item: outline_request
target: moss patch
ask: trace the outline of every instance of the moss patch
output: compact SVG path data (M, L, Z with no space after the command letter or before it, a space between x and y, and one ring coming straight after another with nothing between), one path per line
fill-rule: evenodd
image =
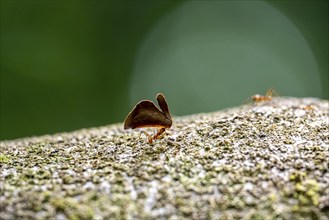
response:
M9 162L10 161L10 157L4 154L0 154L0 164L5 164Z
M328 101L308 98L303 99L278 97L271 101L246 105L218 112L174 118L174 124L163 137L150 145L145 137L136 130L124 131L121 124L52 135L0 142L0 155L2 194L0 205L3 209L0 214L0 219L160 219L327 219L329 210L328 187L329 131Z

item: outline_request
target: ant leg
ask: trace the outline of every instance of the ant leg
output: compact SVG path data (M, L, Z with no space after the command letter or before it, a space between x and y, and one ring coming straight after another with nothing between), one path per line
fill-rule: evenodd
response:
M154 143L153 142L153 137L150 135L145 131L141 131L141 133L144 133L148 138L149 145L150 144Z
M159 138L165 131L165 128L158 129L158 132L154 135L153 140L155 140Z

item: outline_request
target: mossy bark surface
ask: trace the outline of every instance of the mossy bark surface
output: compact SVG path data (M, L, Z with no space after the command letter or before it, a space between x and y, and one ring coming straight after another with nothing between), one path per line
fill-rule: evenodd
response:
M161 139L149 144L146 137L137 130L123 130L123 124L116 124L98 128L85 129L73 132L0 142L1 219L189 219L328 219L329 207L329 174L328 169L329 147L329 102L325 99L278 97L270 101L249 104L217 112L178 117L173 117L174 123Z

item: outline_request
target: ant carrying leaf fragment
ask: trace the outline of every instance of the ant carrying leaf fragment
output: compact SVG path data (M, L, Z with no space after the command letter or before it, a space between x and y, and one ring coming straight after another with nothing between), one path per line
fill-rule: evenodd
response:
M157 133L153 136L149 135L147 132L143 131L141 132L146 134L148 138L148 142L151 144L157 139L165 132L166 128L170 128L172 124L172 120L166 100L163 94L160 93L156 96L160 109L150 100L143 100L138 103L128 115L125 120L124 125L124 129L131 129L147 127L154 127L158 128Z

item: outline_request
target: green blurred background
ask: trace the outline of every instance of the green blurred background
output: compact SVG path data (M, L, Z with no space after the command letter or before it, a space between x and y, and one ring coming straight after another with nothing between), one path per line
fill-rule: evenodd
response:
M264 94L268 88L274 87L280 95L287 96L328 98L328 1L128 1L11 1L1 0L1 29L0 136L1 140L66 131L83 128L100 126L123 121L136 102L142 99L154 99L157 92L165 92L172 115L184 115L193 113L214 111L228 107L240 105L250 96L256 93Z

